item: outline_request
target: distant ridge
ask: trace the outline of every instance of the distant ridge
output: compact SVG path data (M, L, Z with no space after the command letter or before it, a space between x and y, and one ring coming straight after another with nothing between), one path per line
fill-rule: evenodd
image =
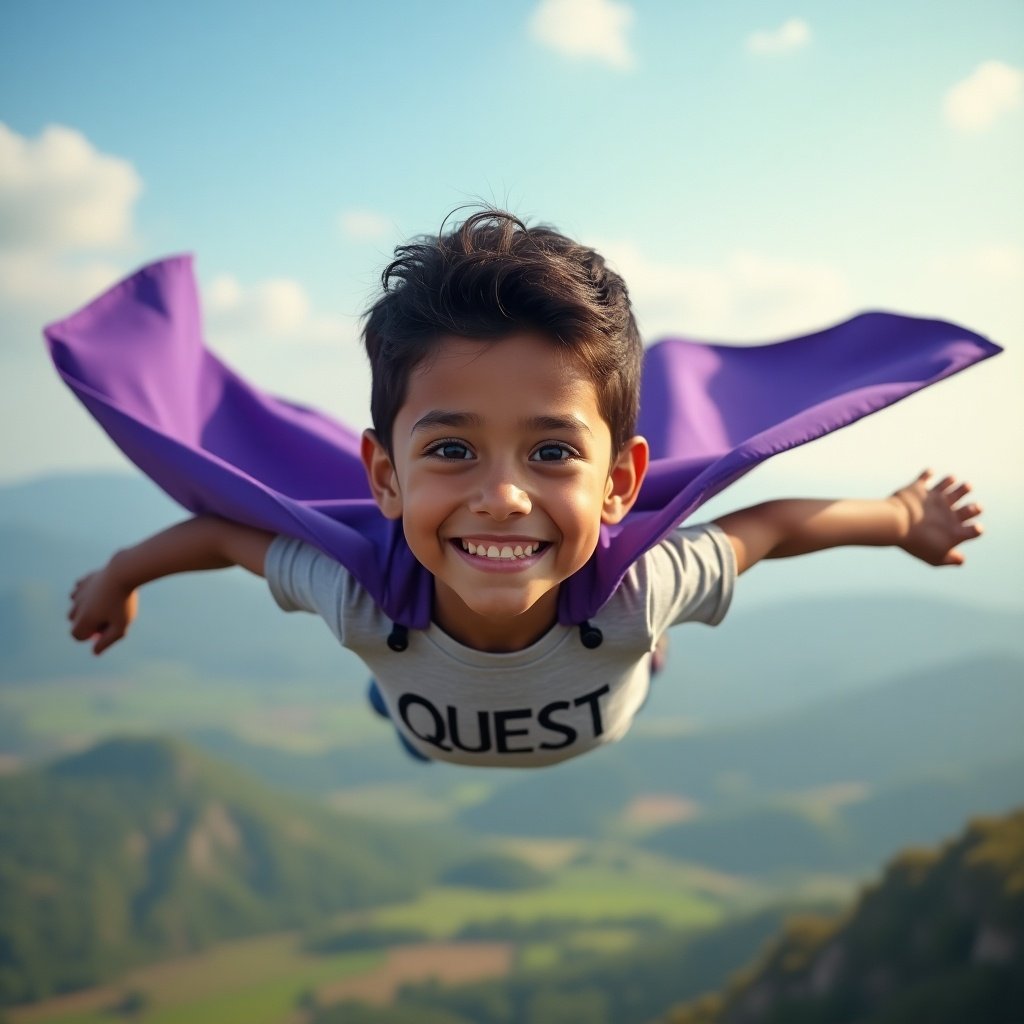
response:
M758 865L777 867L742 839L769 826L785 848L809 859L788 862L790 867L865 867L908 842L933 842L957 826L971 810L1000 813L1017 800L1005 794L1015 778L1012 767L1002 771L996 763L1020 764L1024 758L1024 659L992 655L888 680L882 685L818 701L815 705L767 721L676 736L643 736L639 728L613 747L539 776L518 777L460 815L464 824L481 831L557 836L572 834L599 835L638 793L674 794L715 810L653 834L646 842L660 852L743 871ZM866 799L845 805L832 821L822 822L783 804L793 793L836 784L863 786Z
M324 626L310 615L281 615L263 582L240 570L199 574L158 582L144 590L140 615L129 638L98 659L67 635L67 596L75 577L104 563L112 552L188 515L147 480L130 471L123 473L54 475L0 488L0 684L73 676L131 675L141 679L154 665L181 665L208 677L261 680L339 680L352 697L361 697L368 674L357 658L340 648ZM692 625L672 632L672 656L650 697L650 713L717 724L781 713L831 695L868 687L886 678L962 658L1006 654L1024 657L1020 611L999 611L954 600L892 595L880 578L877 593L853 597L839 590L815 600L787 598L784 592L768 606L746 609L741 600L717 630Z

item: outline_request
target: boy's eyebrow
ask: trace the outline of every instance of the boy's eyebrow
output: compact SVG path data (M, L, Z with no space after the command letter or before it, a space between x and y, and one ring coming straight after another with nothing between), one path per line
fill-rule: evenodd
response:
M411 433L429 430L439 426L458 428L479 428L484 421L478 414L448 410L432 410L420 418L412 427ZM572 415L561 416L543 415L521 419L522 426L529 430L568 431L592 435L592 431L582 419Z
M592 435L590 428L583 420L575 416L568 415L566 416L541 416L529 418L523 421L524 426L533 430L542 430L565 431L584 433Z
M470 413L445 410L432 410L420 418L412 427L411 433L428 430L438 426L443 426L456 428L465 427L478 427L481 423L481 419L478 415Z

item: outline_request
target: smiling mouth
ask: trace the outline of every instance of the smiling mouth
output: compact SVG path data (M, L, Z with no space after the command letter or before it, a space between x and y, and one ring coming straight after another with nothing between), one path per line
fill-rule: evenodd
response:
M540 541L518 542L511 544L498 544L492 541L477 541L467 538L460 538L453 542L460 546L462 550L472 556L493 561L515 561L529 558L550 546L549 542Z

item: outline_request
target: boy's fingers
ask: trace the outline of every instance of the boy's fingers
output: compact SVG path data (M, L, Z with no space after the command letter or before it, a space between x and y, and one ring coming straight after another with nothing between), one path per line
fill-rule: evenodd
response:
M110 626L98 635L94 648L94 654L98 655L118 640L121 634L119 630L114 626Z
M932 490L938 492L945 492L955 481L954 477L948 475L944 477L937 483L933 486Z
M982 510L981 505L974 503L970 503L954 510L962 523L981 514Z
M72 629L71 633L74 639L81 641L86 641L96 636L103 634L109 628L109 624L105 622L97 623L87 618L76 622Z

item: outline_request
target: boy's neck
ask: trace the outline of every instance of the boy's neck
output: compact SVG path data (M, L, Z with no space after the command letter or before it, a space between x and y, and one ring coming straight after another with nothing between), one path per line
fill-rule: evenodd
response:
M432 618L435 624L456 641L472 649L490 653L509 653L525 649L543 637L557 622L558 587L545 596L541 600L520 614L493 617L480 614L466 606L453 591L436 580Z

